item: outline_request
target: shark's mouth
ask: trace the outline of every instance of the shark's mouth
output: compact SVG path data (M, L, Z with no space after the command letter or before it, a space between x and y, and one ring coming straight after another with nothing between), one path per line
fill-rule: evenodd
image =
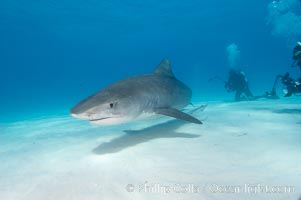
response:
M96 119L91 119L90 122L95 122L103 120L113 118L111 117L106 117L102 118Z
M89 120L91 124L98 125L110 125L123 123L129 121L129 118L128 118L121 116L119 116L115 115L117 116L112 116L108 117L98 118Z

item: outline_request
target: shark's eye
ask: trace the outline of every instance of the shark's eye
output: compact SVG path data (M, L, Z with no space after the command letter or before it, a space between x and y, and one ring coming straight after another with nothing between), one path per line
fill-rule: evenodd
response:
M113 108L113 103L110 103L110 108Z

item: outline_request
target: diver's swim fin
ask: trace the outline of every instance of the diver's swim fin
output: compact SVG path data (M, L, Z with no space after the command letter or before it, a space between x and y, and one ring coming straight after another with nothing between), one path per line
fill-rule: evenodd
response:
M186 121L193 123L200 124L202 124L202 122L196 118L188 114L174 108L157 108L155 111L155 113L172 117Z

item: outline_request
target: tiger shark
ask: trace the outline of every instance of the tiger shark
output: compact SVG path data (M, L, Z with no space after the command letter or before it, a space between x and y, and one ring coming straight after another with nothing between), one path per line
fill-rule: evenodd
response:
M124 123L136 120L149 118L158 115L163 115L179 119L198 124L202 124L202 122L196 118L180 110L191 103L191 99L192 93L189 87L175 77L173 73L168 59L163 59L161 62L152 73L133 77L130 77L112 84L83 100L73 107L70 112L73 117L85 120L89 120L92 124L101 125L108 125Z

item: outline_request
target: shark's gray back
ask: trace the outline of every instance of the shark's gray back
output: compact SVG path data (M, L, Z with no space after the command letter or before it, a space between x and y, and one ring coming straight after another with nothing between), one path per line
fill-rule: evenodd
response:
M154 73L150 74L144 75L128 78L115 83L101 91L101 93L116 94L117 98L123 97L131 99L133 101L139 101L138 105L142 106L146 110L156 108L172 107L173 108L182 108L189 104L191 99L192 94L190 89L183 83L172 76L168 76ZM97 96L97 94L94 95Z

